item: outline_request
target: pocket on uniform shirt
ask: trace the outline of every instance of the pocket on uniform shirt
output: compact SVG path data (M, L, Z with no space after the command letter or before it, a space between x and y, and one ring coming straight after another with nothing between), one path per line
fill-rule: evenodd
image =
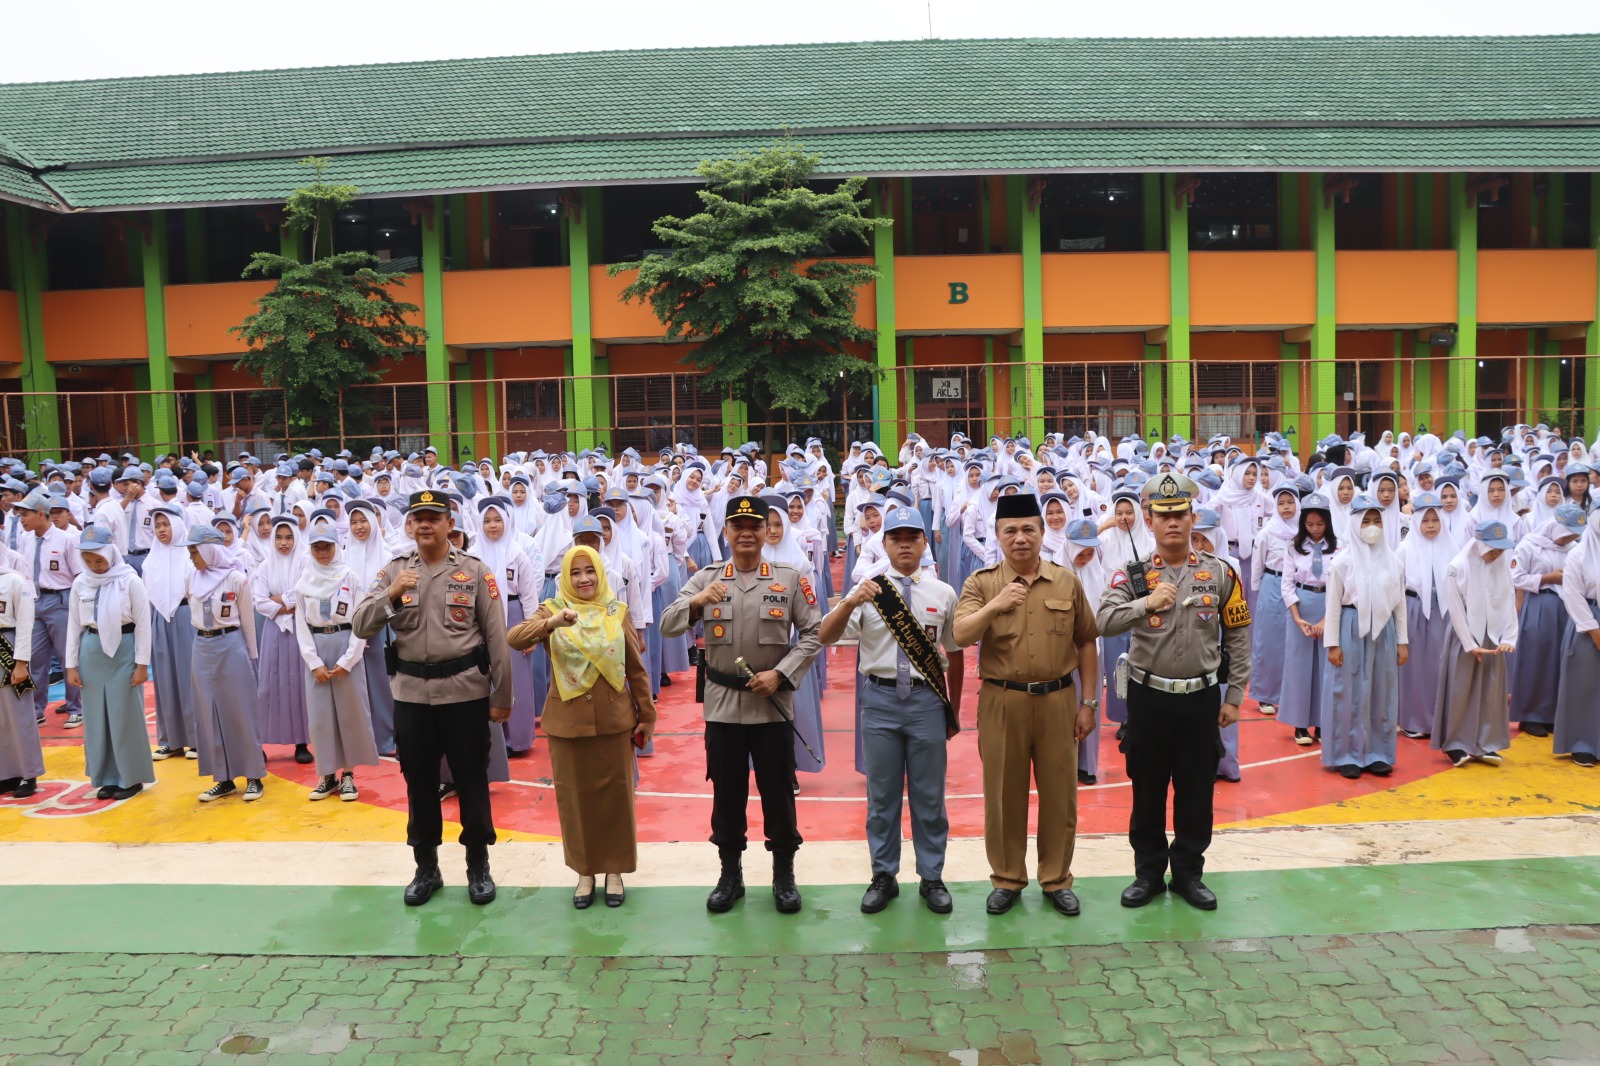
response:
M1047 619L1048 632L1054 635L1071 635L1074 631L1074 606L1071 600L1054 600L1046 599L1045 604L1047 611Z
M791 625L787 618L780 619L763 618L758 627L758 640L761 645L790 645L790 639Z

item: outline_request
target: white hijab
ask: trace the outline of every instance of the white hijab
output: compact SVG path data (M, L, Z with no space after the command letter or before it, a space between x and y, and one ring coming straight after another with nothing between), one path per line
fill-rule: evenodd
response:
M1366 512L1351 512L1349 520L1350 538L1340 537L1340 551L1336 552L1331 565L1339 575L1345 596L1345 605L1354 606L1358 612L1360 637L1366 638L1380 631L1402 599L1404 592L1401 563L1385 538L1376 545L1368 545L1358 534ZM1384 523L1390 520L1380 510Z
M1397 555L1404 569L1406 588L1416 593L1425 619L1432 619L1434 593L1438 593L1442 607L1444 601L1443 594L1450 564L1457 550L1444 523L1442 510L1437 508L1424 508L1414 513L1411 533L1402 543ZM1422 531L1422 520L1430 510L1436 512L1440 519L1440 530L1431 540Z
M1504 552L1492 562L1485 561L1484 554L1490 550L1484 543L1474 537L1464 545L1451 563L1450 574L1465 606L1465 618L1451 618L1455 631L1464 648L1471 650L1479 647L1481 639L1486 637L1493 646L1503 643L1515 644L1517 637L1517 615L1514 590L1510 570L1510 552Z
M191 569L189 576L188 594L203 600L209 598L223 583L230 572L248 573L247 567L238 553L220 544L203 544L198 546L199 553L207 565L205 570Z
M86 564L74 582L74 592L90 607L97 627L100 646L107 658L115 655L122 639L123 614L129 613L128 591L130 584L139 577L114 544L94 549L111 564L104 574L93 573ZM84 554L88 554L90 549L84 548Z
M185 543L188 535L187 523L181 509L171 504L163 504L151 509L152 521L157 514L166 516L172 529L171 544L163 544L153 535L142 575L151 606L164 620L171 621L178 606L183 602L189 576L193 569Z
M342 587L348 584L349 568L345 563L336 541L333 558L327 565L319 564L308 548L301 570L293 587L301 603L310 600L326 601L332 599Z
M781 519L783 532L781 541L776 544L764 541L761 551L762 559L767 562L792 566L799 570L802 575L810 576L812 569L811 558L797 538L787 513L774 506L771 513Z
M345 565L356 575L361 589L365 590L392 555L384 534L384 526L379 512L384 505L358 502L350 509L352 514L359 512L367 519L369 531L366 540L361 540L351 531L344 552Z
M298 525L274 519L267 555L256 571L256 579L262 582L259 590L267 595L288 596L294 592L308 555ZM275 546L278 528L290 528L295 542L288 554L280 553ZM286 634L292 630L293 618L289 612L280 612L271 620Z

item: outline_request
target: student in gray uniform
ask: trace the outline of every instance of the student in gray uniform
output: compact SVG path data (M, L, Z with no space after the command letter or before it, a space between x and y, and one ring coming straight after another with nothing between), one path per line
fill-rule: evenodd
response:
M34 628L34 589L25 576L14 569L15 553L0 548L0 637L11 649L14 665L8 673L0 677L0 794L10 793L17 798L26 798L36 793L36 781L45 771L32 694L17 695L16 687L27 683L31 676L29 664Z
M818 637L825 646L853 636L858 638L858 670L867 683L859 687L867 785L866 827L873 877L860 905L864 913L878 913L899 893L902 793L909 794L913 843L922 899L934 913L950 913L953 901L942 879L948 833L945 793L948 741L958 730L948 725L945 703L872 603L889 582L937 652L938 663L952 706L959 706L964 671L963 655L954 638L954 613L959 594L951 586L923 572L921 562L927 539L920 513L908 507L891 508L882 528L891 569L875 578L862 581L823 619Z
M1595 694L1600 691L1600 523L1586 516L1582 538L1568 555L1558 592L1572 622L1562 650L1560 679L1556 707L1553 752L1570 755L1575 766L1594 767L1600 754L1600 703Z
M222 535L208 524L192 528L186 541L194 571L189 576L187 595L196 636L191 659L192 704L198 742L200 775L212 777L216 783L198 797L205 803L233 795L237 790L235 778L245 777L244 801L258 800L264 793L265 760L255 720L255 676L256 638L249 581L243 562L222 544Z
M1501 751L1510 745L1506 656L1514 652L1520 634L1507 552L1516 547L1506 523L1497 519L1481 521L1449 567L1444 596L1455 639L1448 642L1430 746L1443 752L1458 769L1474 759L1496 767L1502 763Z
M366 643L352 632L353 610L364 592L359 578L341 560L335 527L319 523L309 532L310 558L295 587L298 607L294 615L298 649L309 671L305 681L305 698L319 781L307 798L316 802L337 793L344 802L355 801L359 795L353 773L354 766L378 766L379 759L372 727L366 676L362 666Z
M84 754L87 774L100 799L127 799L141 792L144 783L155 780L144 713L144 691L151 655L151 630L149 605L143 580L123 558L110 530L93 524L82 533L79 544L84 570L75 580L69 599L68 633L63 662L69 681L81 687L84 719Z
M66 640L68 591L81 566L73 536L55 527L48 518L48 500L42 492L35 491L13 505L25 532L18 540L17 552L22 556L21 573L32 581L36 594L30 671L37 684L33 696L37 720L42 724L48 700L49 678L52 658L62 659ZM67 715L66 728L76 728L81 725L81 696L78 686L67 684L65 704L56 711Z
M195 636L185 596L192 567L185 543L189 531L181 508L171 504L159 504L151 508L153 540L142 574L151 607L152 639L151 678L154 685L157 720L157 747L151 755L156 762L175 757L198 758L190 697L191 659Z
M1511 684L1511 718L1520 724L1520 732L1533 737L1549 737L1555 720L1557 691L1566 636L1571 628L1570 617L1558 594L1570 550L1586 526L1586 514L1578 505L1568 502L1557 505L1550 517L1536 524L1519 542L1513 554L1512 578L1519 598L1519 649L1508 665Z

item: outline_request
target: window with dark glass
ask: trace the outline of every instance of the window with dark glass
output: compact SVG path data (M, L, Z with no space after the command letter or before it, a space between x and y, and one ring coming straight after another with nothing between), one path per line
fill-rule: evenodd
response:
M1562 237L1558 246L1568 248L1586 248L1591 246L1591 218L1592 204L1591 191L1594 174L1570 172L1563 175L1563 186Z
M415 273L420 270L421 242L421 219L407 201L396 199L357 200L338 213L334 252L365 251L377 257L385 270Z
M105 214L50 215L46 235L47 269L50 289L83 289L124 287L139 284L141 279L134 264L142 253L137 242L140 235L136 219Z
M1138 251L1143 249L1143 181L1139 174L1073 174L1052 176L1046 179L1040 211L1042 251L1047 252L1102 251Z
M653 232L654 223L663 216L688 217L701 212L703 205L696 193L700 186L688 184L652 184L606 187L601 193L602 209L601 215L603 260L608 263L636 260L651 251L666 252L671 251Z
M205 270L197 276L197 271L189 270L185 275L191 282L225 282L238 280L255 252L279 252L282 247L281 215L277 209L258 206L227 206L204 209L201 216L204 227Z
M1393 246L1393 240L1386 242L1383 221L1384 180L1392 180L1392 176L1372 174L1335 175L1335 187L1344 182L1350 182L1348 190L1349 202L1345 203L1345 191L1337 188L1333 193L1335 228L1335 247L1344 250L1377 250ZM1312 191L1315 196L1329 195L1328 187L1313 180Z
M1191 250L1271 250L1277 247L1276 237L1278 194L1276 174L1200 174L1194 201L1188 209Z
M496 193L491 196L494 226L490 241L490 265L496 268L563 266L560 207L554 190L519 190Z

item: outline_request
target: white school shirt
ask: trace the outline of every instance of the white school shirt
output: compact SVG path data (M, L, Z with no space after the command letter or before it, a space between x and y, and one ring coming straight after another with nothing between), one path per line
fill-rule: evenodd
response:
M103 526L111 533L114 544L125 557L129 549L127 523L127 514L122 504L116 497L112 496L95 507L91 519L91 523Z
M186 597L190 605L192 626L197 630L241 628L251 660L257 657L256 634L250 580L243 572L235 570L229 573L220 586L208 597L201 598L191 594Z
M317 652L311 627L351 625L356 606L365 595L358 576L346 566L338 591L326 600L312 599L299 595L295 619L295 632L300 654L310 670L328 666ZM352 631L343 634L349 638L345 651L334 664L353 674L363 658L367 642Z
M36 555L38 558L38 580L36 592L67 590L83 568L75 536L50 524L43 536L25 531L19 536L16 551L23 558L17 569L31 584Z
M1327 613L1323 641L1326 648L1341 647L1341 631L1338 614L1344 606L1354 606L1344 602L1343 582L1335 568L1328 564L1325 557L1324 568L1327 579ZM1408 644L1408 615L1405 598L1402 594L1390 614L1395 627L1397 643L1403 645ZM1374 638L1384 628L1375 621Z
M1566 550L1537 547L1525 540L1514 549L1511 575L1514 588L1526 592L1537 593L1547 589L1553 591L1559 589L1560 583L1544 585L1541 580L1544 574L1563 569L1570 557Z
M911 592L908 602L912 614L938 648L942 668L948 669L948 655L962 653L954 638L955 610L960 596L952 586L920 569L911 576ZM896 679L899 647L875 606L869 602L856 608L848 618L842 639L858 638L858 672L891 681ZM893 582L896 590L905 598L898 571L888 571L874 578L878 583ZM911 676L927 680L913 661L910 667Z
M0 630L10 629L14 631L11 637L14 658L17 662L28 663L32 658L32 640L35 610L35 594L29 579L20 573L0 573ZM9 677L0 678L0 684L9 684Z
M1288 549L1284 556L1281 583L1282 598L1286 606L1298 604L1298 584L1317 586L1326 586L1331 570L1331 564L1336 552L1326 550L1322 557L1323 574L1319 577L1312 570L1315 557L1312 551L1312 542L1308 540L1306 544L1306 554L1302 555L1295 551L1292 541L1288 543Z
M129 579L119 624L136 626L133 634L123 634L121 639L126 640L131 636L134 642L134 658L136 665L149 666L151 662L152 633L151 612L146 587L135 573ZM76 582L68 604L68 625L62 666L69 669L78 668L80 661L80 640L99 640L99 636L90 629L96 622L95 598L92 591ZM104 589L102 595L116 595L115 589Z

